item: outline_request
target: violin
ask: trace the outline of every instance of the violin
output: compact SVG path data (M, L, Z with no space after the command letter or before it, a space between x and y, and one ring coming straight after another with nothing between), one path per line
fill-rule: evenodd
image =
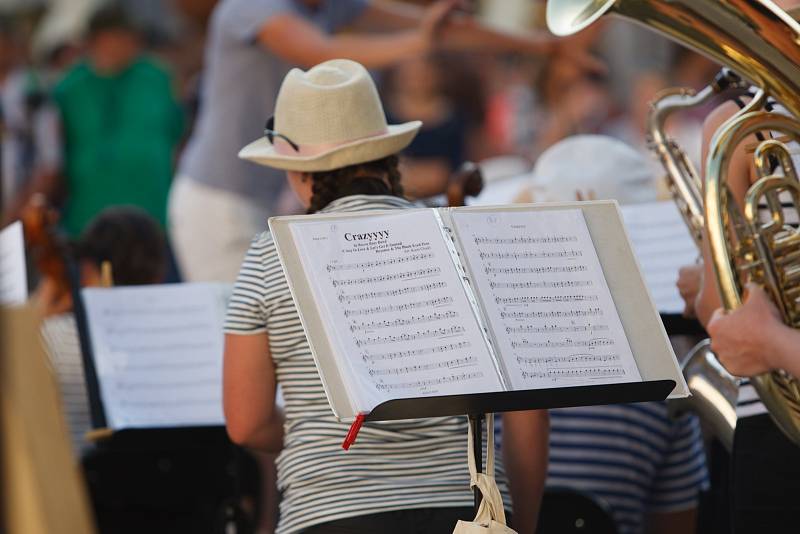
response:
M465 206L465 201L468 196L475 197L482 191L484 182L482 173L478 165L472 162L468 161L462 165L460 169L451 175L448 181L446 192L449 207Z
M67 268L68 246L67 240L58 230L59 215L56 209L49 205L44 195L38 194L32 197L21 213L21 220L25 239L26 253L35 266L40 278L34 297L41 306L45 316L68 311L72 307L71 286Z

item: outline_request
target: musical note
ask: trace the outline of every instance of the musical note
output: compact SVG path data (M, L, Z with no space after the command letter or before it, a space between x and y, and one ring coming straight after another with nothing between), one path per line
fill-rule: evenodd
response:
M562 363L581 363L596 362L619 361L621 356L615 354L574 354L566 356L525 357L517 356L516 359L519 364L534 365Z
M553 341L549 340L540 342L535 342L524 339L520 341L512 340L510 344L513 349L547 349L562 348L585 347L593 348L597 347L614 345L614 341L608 338L593 338L586 340L580 340L566 339L563 341Z
M556 266L534 267L506 267L500 268L487 266L484 270L486 274L540 274L563 273L586 272L588 268L584 265L569 265L567 266Z
M381 344L404 342L438 337L439 338L453 336L461 334L465 332L464 326L455 325L448 328L427 329L425 330L386 336L378 336L362 338L355 338L355 345L358 347Z
M422 285L406 287L398 289L381 291L373 291L352 295L340 294L338 297L339 302L346 303L350 303L354 301L359 301L377 299L387 297L392 297L418 293L421 292L426 292L447 287L447 282L436 282Z
M382 305L353 310L347 309L343 311L345 317L372 315L380 313L386 313L406 311L423 308L432 308L449 305L453 303L453 298L449 296L426 300L394 305Z
M478 362L474 355L469 357L461 358L440 362L384 369L369 369L370 376L381 376L402 375L424 371L428 371L436 369L450 369L472 365Z
M497 304L529 304L544 303L548 304L553 303L597 302L600 298L596 295L588 295L577 294L573 295L532 296L512 297L496 297L495 300Z
M424 260L433 258L433 253L417 253L406 256L394 257L389 259L372 261L341 264L332 263L328 264L326 268L328 272L351 270L364 270L379 267L384 267Z
M374 321L350 324L350 332L367 331L374 330L383 328L387 328L434 322L449 319L456 318L460 315L455 311L448 311L443 313L437 312L428 315L412 316L406 319L402 318L394 319L395 320Z
M547 369L546 371L521 371L522 378L545 378L552 379L575 378L603 378L624 376L626 374L624 368L620 366L611 366L607 367L588 367Z
M474 236L475 245L508 245L531 244L557 244L571 242L578 242L577 236L551 235L552 236L532 237L515 237L507 238Z
M412 280L422 278L438 275L442 270L438 267L428 267L430 268L421 269L413 271L390 274L379 275L352 279L334 280L332 282L333 287L353 285L359 285L372 284L381 282L402 281Z
M376 389L383 391L389 391L403 389L410 389L427 388L433 386L459 382L463 382L475 379L481 378L485 375L481 372L475 372L471 373L461 373L432 379L428 379L402 383L390 384L386 384L380 383L375 385Z
M514 259L512 260L533 259L544 259L567 258L578 258L584 255L582 251L573 249L565 250L555 251L538 251L534 252L530 251L522 252L485 252L481 251L478 256L482 259L499 260Z
M581 332L593 332L608 331L609 329L608 325L597 325L588 324L584 325L575 325L563 326L559 325L531 326L506 327L506 333L510 334L527 333L563 333L568 332L572 333Z
M489 287L493 289L535 289L552 288L556 289L563 288L572 288L589 287L593 285L592 280L563 280L565 281L547 282L535 282L531 281L523 282L499 282L489 281Z
M603 316L602 308L595 307L583 310L551 311L514 312L500 311L500 317L504 319L521 319L544 318L571 318L592 317Z
M418 356L462 350L470 347L471 343L466 340L461 342L410 350L389 352L377 354L363 354L362 359L366 362L374 362L378 361L399 359Z

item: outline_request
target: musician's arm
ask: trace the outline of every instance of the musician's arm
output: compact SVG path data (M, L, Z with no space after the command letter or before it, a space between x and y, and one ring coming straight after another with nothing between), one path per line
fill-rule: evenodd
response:
M546 32L530 32L523 34L513 34L487 26L474 17L461 13L455 13L442 25L440 43L442 47L455 50L475 50L499 52L519 52L537 54L544 54L554 52L557 39ZM425 17L426 9L421 7L392 1L372 1L356 22L356 27L366 31L378 29L391 30L408 30L418 27ZM455 3L451 0L445 0L437 3Z
M549 417L546 409L537 411L509 412L503 414L503 447L504 465L509 481L513 506L513 527L520 534L534 534L536 527L547 471L549 432Z
M257 37L259 43L275 55L287 62L305 67L310 67L330 59L347 58L358 62L369 68L382 68L426 53L432 49L436 41L441 38L440 34L453 7L453 2L435 2L428 9L420 10L416 22L408 27L404 24L411 21L406 17L400 21L402 30L385 33L344 33L329 35L303 17L288 12L271 16L259 30ZM365 16L375 18L374 8L368 5ZM383 14L388 18L392 14Z
M704 267L701 287L695 302L695 311L700 322L706 326L713 312L722 305L718 292L707 232L704 229L702 249ZM750 182L752 164L745 148L747 141L737 147L731 159L728 172L728 182L735 198L741 204ZM703 126L702 150L701 161L707 163L712 138L722 125L740 109L734 102L726 102L714 110L707 118ZM701 173L704 177L706 168L702 168Z
M283 426L282 415L275 405L276 381L274 366L270 353L267 333L248 335L225 334L225 342L223 378L223 401L227 432L233 442L243 446L268 452L279 452L282 446L283 434Z

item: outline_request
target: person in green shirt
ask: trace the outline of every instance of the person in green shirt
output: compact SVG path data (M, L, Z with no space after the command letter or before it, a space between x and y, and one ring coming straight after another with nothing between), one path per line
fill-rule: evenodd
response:
M64 187L66 194L62 223L67 233L73 236L80 234L90 220L106 207L113 205L135 205L145 210L165 228L167 198L173 171L174 155L183 130L182 112L174 96L171 77L167 70L144 55L138 34L120 7L113 6L99 10L93 17L89 26L87 57L72 68L55 88L53 97L61 113L64 138Z

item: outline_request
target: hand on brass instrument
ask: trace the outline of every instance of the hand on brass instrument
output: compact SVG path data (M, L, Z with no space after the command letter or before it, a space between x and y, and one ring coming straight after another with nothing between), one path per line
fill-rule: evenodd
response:
M781 336L781 331L788 328L783 324L779 312L763 289L755 284L747 284L748 295L742 306L732 312L726 312L721 308L716 310L708 324L707 329L712 341L711 348L728 371L737 376L753 376L770 371L775 367L770 360L775 351L770 348L776 338Z
M700 290L702 281L703 271L703 264L693 264L681 267L676 285L685 304L683 316L687 318L696 318L695 305L695 301Z

